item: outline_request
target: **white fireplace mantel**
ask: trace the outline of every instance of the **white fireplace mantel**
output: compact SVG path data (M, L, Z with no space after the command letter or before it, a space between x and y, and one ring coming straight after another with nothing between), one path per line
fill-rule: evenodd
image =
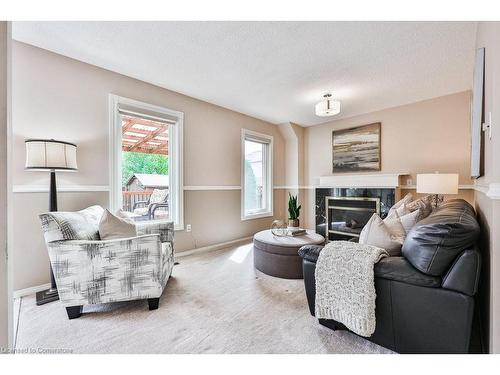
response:
M378 173L374 174L344 174L321 176L319 186L327 188L390 188L395 189L401 187L401 181L400 177L409 175L409 173Z

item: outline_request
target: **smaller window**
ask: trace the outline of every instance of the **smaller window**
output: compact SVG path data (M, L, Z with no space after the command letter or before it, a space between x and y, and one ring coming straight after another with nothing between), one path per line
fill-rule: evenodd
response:
M241 217L242 220L273 216L273 209L272 160L273 150L272 152L273 137L268 135L258 133L244 129L243 128L241 145L242 149L242 187L241 208L242 212Z

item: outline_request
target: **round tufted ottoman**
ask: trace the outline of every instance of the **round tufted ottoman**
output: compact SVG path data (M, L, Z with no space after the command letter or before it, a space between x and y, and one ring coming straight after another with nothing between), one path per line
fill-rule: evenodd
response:
M265 230L255 234L253 239L254 255L254 266L260 271L269 275L282 278L293 279L299 279L303 278L302 267L302 261L298 253L299 248L305 245L318 244L324 243L324 237L311 230L307 230L307 234L302 236L283 236L285 237L274 236L270 230Z

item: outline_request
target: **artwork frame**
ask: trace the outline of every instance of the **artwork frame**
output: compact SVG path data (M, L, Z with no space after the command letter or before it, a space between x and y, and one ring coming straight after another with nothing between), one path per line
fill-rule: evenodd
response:
M368 171L381 171L381 122L376 122L351 128L332 131L332 173L344 173Z

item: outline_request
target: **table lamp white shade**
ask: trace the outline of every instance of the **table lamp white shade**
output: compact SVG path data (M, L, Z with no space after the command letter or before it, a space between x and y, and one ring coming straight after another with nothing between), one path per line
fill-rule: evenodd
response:
M449 194L458 194L458 186L459 176L458 174L438 173L432 173L430 174L417 174L417 183L416 187L417 193L436 194L440 195Z
M29 139L25 141L26 147L26 161L25 168L31 170L46 170L51 171L55 170L62 171L77 171L77 165L76 152L77 146L74 144L57 140Z

